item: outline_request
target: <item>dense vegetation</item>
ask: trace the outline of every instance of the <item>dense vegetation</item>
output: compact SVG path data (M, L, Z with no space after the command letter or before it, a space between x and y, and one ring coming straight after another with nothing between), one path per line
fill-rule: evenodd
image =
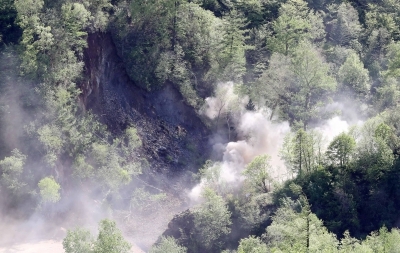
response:
M221 166L217 161L207 161L199 171L198 180L202 184L201 203L174 218L171 225L149 252L397 252L400 247L400 232L397 228L400 216L400 100L400 3L394 0L336 1L313 0L0 0L0 85L1 95L0 188L2 213L10 213L13 209L22 218L35 211L47 215L49 220L63 210L75 193L82 192L114 208L115 200L130 190L129 204L119 208L133 208L147 212L146 205L160 206L166 195L154 193L155 186L137 187L130 182L145 172L151 163L138 154L142 144L134 125L130 125L122 132L115 132L102 123L100 116L85 110L80 101L82 84L89 81L84 71L88 34L109 32L130 79L138 86L150 92L171 84L181 93L186 104L196 110L210 129L234 139L235 128L230 125L236 115L243 114L242 103L247 111L259 111L268 107L268 119L273 122L289 122L291 129L280 148L280 156L289 174L284 178L274 178L271 157L267 154L257 156L243 169L241 182L233 186L223 180ZM85 228L69 231L63 243L66 252L128 252L130 246L112 221L103 219L100 223L97 241ZM328 140L315 128L336 115L351 123L363 122ZM219 100L218 115L208 120L203 113L208 96ZM234 93L230 92L220 84L233 81Z

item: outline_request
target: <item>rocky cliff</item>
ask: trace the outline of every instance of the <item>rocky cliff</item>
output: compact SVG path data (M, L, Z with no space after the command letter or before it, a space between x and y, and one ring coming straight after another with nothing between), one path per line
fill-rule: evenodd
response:
M88 35L88 46L84 54L86 80L81 83L82 94L81 99L81 104L84 109L94 111L113 133L117 134L129 125L136 127L143 143L141 152L149 162L152 174L156 175L161 173L169 178L185 175L189 175L188 171L196 172L199 167L207 157L207 143L209 132L193 108L185 104L181 95L171 84L167 83L157 91L149 92L139 87L128 78L124 65L118 55L110 33L96 33ZM151 179L155 180L156 176Z

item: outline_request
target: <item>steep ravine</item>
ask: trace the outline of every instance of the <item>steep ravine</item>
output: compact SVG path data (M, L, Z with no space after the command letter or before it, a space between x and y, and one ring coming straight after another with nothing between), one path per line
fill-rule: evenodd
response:
M134 84L127 76L123 62L118 55L110 33L95 33L88 36L88 47L84 53L86 81L81 83L82 94L81 99L82 106L87 110L93 110L108 127L112 132L117 133L131 125L136 127L143 143L142 153L149 162L153 181L159 173L169 178L174 178L188 175L187 171L195 172L207 157L207 143L209 132L197 115L196 111L191 107L185 104L181 95L171 84L165 84L161 89L151 92L146 91ZM168 180L160 186L169 188L172 184ZM157 184L161 182L152 182Z

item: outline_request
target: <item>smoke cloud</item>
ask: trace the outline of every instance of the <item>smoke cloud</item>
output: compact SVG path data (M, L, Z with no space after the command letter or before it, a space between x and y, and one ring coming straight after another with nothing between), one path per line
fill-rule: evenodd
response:
M249 111L244 108L248 100L247 98L239 99L235 92L233 83L228 83L220 84L214 97L207 98L203 114L210 119L214 119L226 117L233 122L237 141L233 141L221 142L224 138L220 136L221 130L212 140L214 153L218 154L222 154L221 162L216 162L208 170L216 170L215 166L219 166L218 184L223 185L239 185L243 180L242 172L245 168L256 156L267 154L271 158L270 162L274 170L270 172L275 179L284 177L287 173L283 162L279 156L279 151L281 147L285 136L290 131L289 122L274 122L269 119L271 112L266 108L261 108L255 111ZM193 188L189 194L190 199L195 202L199 200L202 190L205 186L210 184L209 179L202 178L200 183Z
M214 187L218 192L221 188L230 189L239 186L244 179L242 172L251 161L257 156L266 154L270 156L270 163L273 169L270 173L275 180L282 181L288 179L288 173L284 163L280 157L280 151L285 137L291 130L288 122L278 122L270 119L271 111L267 108L260 108L255 111L249 111L245 109L248 99L247 97L240 99L235 90L235 85L231 82L219 84L216 90L215 96L207 98L205 105L201 113L209 119L214 121L217 126L217 133L210 141L213 145L214 154L219 154L218 158L208 170L213 171L209 173L217 174L216 178L211 179L207 177L202 178L199 184L192 188L188 194L190 200L194 203L199 202L203 187ZM363 123L356 115L356 110L346 105L346 114L344 117L336 116L323 122L312 130L320 133L323 139L323 149L326 149L331 141L338 135L343 132L349 132L351 125L359 125ZM218 128L221 124L223 118L228 122L232 121L236 136L236 141L230 141L230 137L224 139L223 132ZM345 105L339 102L335 102L327 106L343 111ZM226 131L230 132L230 125L225 126Z

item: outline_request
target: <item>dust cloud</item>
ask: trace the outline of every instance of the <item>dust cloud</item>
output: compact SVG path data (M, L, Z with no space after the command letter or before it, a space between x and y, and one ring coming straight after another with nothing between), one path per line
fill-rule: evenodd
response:
M242 173L248 163L250 163L256 156L267 154L271 158L270 162L273 168L272 174L275 179L284 178L287 174L285 166L279 156L279 152L286 134L290 132L289 122L276 122L270 119L271 113L268 108L260 108L254 111L246 110L245 106L248 102L248 98L239 99L232 82L220 84L214 97L207 98L205 106L202 111L204 115L213 120L220 118L224 118L227 122L231 122L236 134L236 141L230 141L222 142L225 138L220 136L222 131L217 132L217 136L214 136L210 141L213 145L214 154L222 154L222 158L220 162L214 162L210 169L211 170L215 169L215 165L219 167L218 184L225 185L234 185L239 186L243 179ZM194 203L199 200L203 188L208 184L207 179L203 178L200 183L193 188L189 193L189 197ZM216 122L217 125L222 122ZM230 128L226 131L230 132Z
M217 174L217 182L211 182L210 178L202 178L199 184L192 188L188 194L189 198L194 204L201 200L201 194L204 187L209 187L213 184L217 184L222 187L238 187L244 179L242 173L246 166L257 156L262 155L266 155L270 156L270 163L273 169L270 173L275 180L279 182L289 178L289 174L280 156L280 152L285 136L290 133L291 129L288 122L285 121L281 122L270 118L272 112L267 108L259 108L253 111L245 108L248 101L247 97L240 99L232 82L219 84L216 90L214 97L207 97L205 105L201 112L205 116L217 124L216 134L210 141L213 145L214 154L222 154L218 160L216 158L209 170ZM357 110L346 104L346 113L345 117L335 116L314 126L313 131L321 134L324 145L322 151L324 152L332 140L342 132L348 132L353 125L361 125L363 121L359 119L355 115ZM223 137L223 133L218 127L221 123L223 119L232 124L236 134L236 141L230 141ZM337 109L344 109L344 105L337 101L327 106ZM226 123L225 127L230 131L230 125ZM350 113L353 117L347 117Z

